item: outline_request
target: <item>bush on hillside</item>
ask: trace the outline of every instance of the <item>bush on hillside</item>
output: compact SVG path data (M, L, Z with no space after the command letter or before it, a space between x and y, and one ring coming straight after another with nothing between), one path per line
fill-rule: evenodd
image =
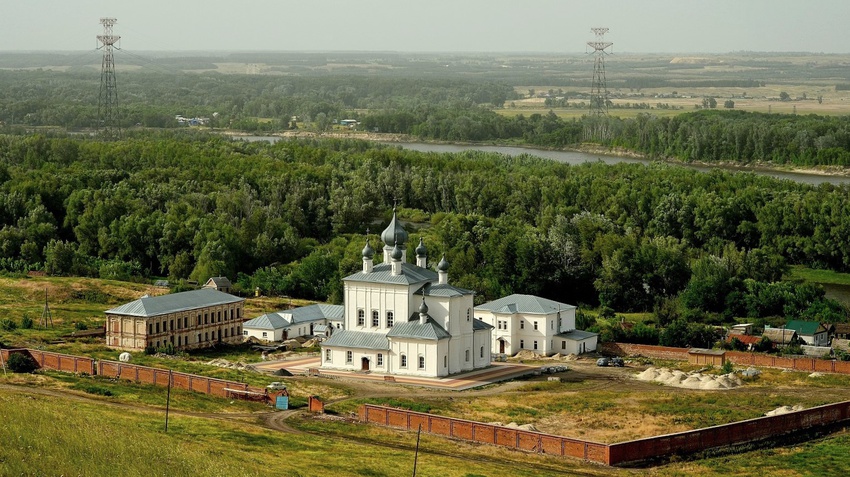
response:
M30 373L36 370L38 367L37 363L29 355L21 353L12 353L7 360L7 367L12 371L16 373Z

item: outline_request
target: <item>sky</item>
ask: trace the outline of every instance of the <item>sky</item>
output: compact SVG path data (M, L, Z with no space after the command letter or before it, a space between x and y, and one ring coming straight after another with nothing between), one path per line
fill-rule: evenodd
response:
M102 34L101 17L117 17L114 34L121 36L121 48L132 51L384 51L415 52L510 52L583 53L593 36L590 27L609 27L605 40L613 42L614 53L723 53L736 51L850 53L850 0L421 0L416 2L405 0L112 0L0 0L0 51L94 50L97 46L96 35Z

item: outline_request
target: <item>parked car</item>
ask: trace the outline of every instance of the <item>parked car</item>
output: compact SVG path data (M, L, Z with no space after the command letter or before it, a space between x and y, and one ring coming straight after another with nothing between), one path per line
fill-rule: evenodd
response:
M609 358L605 357L601 357L596 361L597 366L604 367L609 366L610 362Z
M271 382L267 387L267 389L272 390L285 390L287 389L286 385L280 382Z

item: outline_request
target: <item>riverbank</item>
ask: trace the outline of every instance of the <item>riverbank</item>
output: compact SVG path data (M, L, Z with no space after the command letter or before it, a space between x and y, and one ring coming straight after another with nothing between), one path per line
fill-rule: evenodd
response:
M384 143L415 144L453 146L473 149L477 147L498 148L509 148L526 150L530 153L536 152L571 152L599 156L631 159L646 162L656 161L676 165L709 169L717 169L746 172L790 174L796 174L820 177L850 178L850 169L836 166L821 166L810 168L784 166L763 162L744 164L728 161L716 162L686 161L673 157L654 158L632 150L602 146L590 143L583 143L576 147L554 148L544 148L537 146L501 141L469 142L455 142L427 140L405 134L352 131L335 131L322 133L309 131L297 130L258 136L235 131L221 131L222 134L237 138L242 137L249 138L272 137L284 139L293 138L310 138L355 139Z

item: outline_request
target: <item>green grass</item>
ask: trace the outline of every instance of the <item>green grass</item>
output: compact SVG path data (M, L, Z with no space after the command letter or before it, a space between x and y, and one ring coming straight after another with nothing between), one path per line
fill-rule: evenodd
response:
M840 285L850 286L850 273L842 273L829 270L813 269L800 265L791 266L788 275L790 280L814 283Z
M36 475L209 476L237 475L248 476L282 475L286 476L329 475L351 476L358 475L391 476L407 474L412 466L414 433L399 433L406 447L393 448L350 439L341 439L332 434L295 436L240 422L215 420L172 415L166 434L161 413L128 410L87 403L70 403L59 399L0 392L0 441L3 445L0 455L0 475ZM550 459L516 453L514 462L478 461L453 457L459 446L454 442L423 435L417 475L427 476L512 475L541 476L554 474L555 465L589 467L581 462ZM493 448L465 446L464 454L487 456ZM370 426L344 425L362 436ZM544 462L547 467L540 471L521 463ZM444 455L434 454L434 450L442 451Z
M657 475L682 476L702 476L706 475L747 476L756 475L828 477L846 475L850 470L850 460L847 455L847 450L850 445L850 435L846 430L841 433L817 440L785 448L762 449L737 455L716 457L697 462L671 464L658 470Z

